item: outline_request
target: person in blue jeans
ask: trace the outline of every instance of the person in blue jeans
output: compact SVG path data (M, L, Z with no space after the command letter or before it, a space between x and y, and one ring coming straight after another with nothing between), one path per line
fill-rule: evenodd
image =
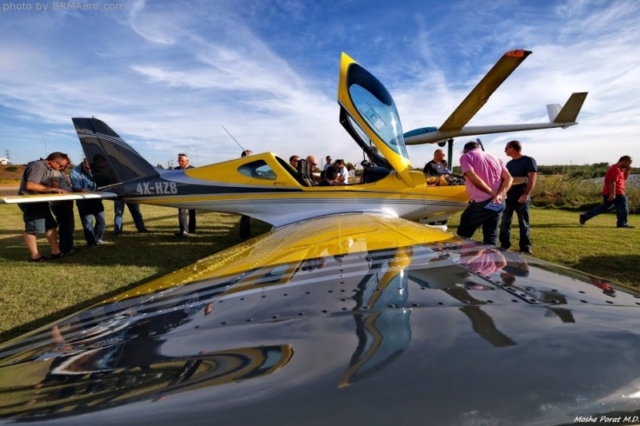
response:
M123 200L115 200L114 203L114 235L117 236L122 233L123 225L123 216L125 203L133 219L136 228L138 232L144 233L149 231L145 228L145 224L141 213L139 204L131 203L127 203Z
M603 203L599 206L579 216L579 223L583 225L592 218L611 209L615 205L617 220L617 228L635 228L635 226L628 224L628 201L625 190L625 184L631 170L632 158L627 155L621 157L617 163L613 165L607 170L604 181L602 193Z
M192 209L178 208L179 226L179 231L174 234L179 237L185 237L196 232L196 211ZM188 156L181 152L178 156L178 166L173 169L178 170L183 170L195 167L190 165Z
M513 179L503 163L492 154L482 151L480 145L476 142L467 142L463 149L463 154L460 158L460 166L465 179L466 191L470 201L467 207L461 215L459 227L456 234L465 238L472 238L477 228L482 228L483 236L483 243L495 246L498 236L498 227L503 207L505 193L511 186Z
M101 199L91 199L89 200L77 200L77 205L79 214L82 224L86 242L89 247L102 245L107 243L103 239L106 223L103 203ZM96 189L96 184L91 173L91 166L85 158L82 163L73 169L70 176L71 180L71 185L74 192L90 192Z
M67 255L78 253L74 246L74 241L73 236L75 228L73 201L68 201L58 201L50 202L50 208L58 224L59 247L61 251ZM61 188L68 192L72 192L71 184L69 178L65 173L70 163L66 167L54 172L50 184L51 187Z
M535 160L528 156L522 155L522 144L518 141L514 140L507 143L505 150L506 155L512 158L505 166L514 179L514 182L511 187L507 192L505 202L505 208L503 212L501 221L499 239L501 247L506 250L510 248L511 227L513 214L515 211L518 221L520 238L519 239L519 250L524 253L533 254L530 230L529 212L530 200L530 195L535 186L537 178L537 165Z

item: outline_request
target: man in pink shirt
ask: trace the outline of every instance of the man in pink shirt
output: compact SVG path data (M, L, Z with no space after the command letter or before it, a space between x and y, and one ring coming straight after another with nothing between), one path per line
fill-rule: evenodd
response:
M469 141L464 147L463 154L460 159L461 170L466 180L466 188L470 201L468 206L462 214L457 233L460 237L471 238L477 229L482 225L483 235L484 244L496 245L497 239L497 231L506 191L510 188L513 181L512 177L501 160L489 153L482 151L478 143Z
M615 205L617 218L617 228L636 228L627 223L628 213L628 201L625 192L625 184L631 170L632 158L627 155L620 157L618 162L610 167L606 173L602 192L603 200L603 204L579 216L579 221L582 226L591 218L607 211Z

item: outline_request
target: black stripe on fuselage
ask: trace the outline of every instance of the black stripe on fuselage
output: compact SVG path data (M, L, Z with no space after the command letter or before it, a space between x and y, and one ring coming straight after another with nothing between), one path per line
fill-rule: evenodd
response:
M162 195L173 196L194 196L210 194L231 194L235 193L239 194L254 193L280 193L303 192L302 188L289 188L246 186L208 185L181 183L160 178L158 179L146 179L144 178L131 181L115 186L109 188L109 190L120 195L141 197Z

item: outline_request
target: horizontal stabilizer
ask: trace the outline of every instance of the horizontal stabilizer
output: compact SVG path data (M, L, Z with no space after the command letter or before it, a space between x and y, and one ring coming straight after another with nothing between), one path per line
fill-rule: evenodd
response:
M580 92L578 93L573 93L563 107L559 111L554 118L551 118L551 111L549 107L553 105L546 105L550 116L550 120L554 123L575 123L582 106L587 96L588 92Z
M560 104L548 104L547 106L547 110L549 117L549 122L553 122L558 115L561 109L562 108Z
M8 196L0 198L0 203L9 204L19 204L43 202L63 201L74 200L103 199L110 199L117 198L118 194L110 192L95 192L91 193L80 193L58 194L47 194L25 195Z
M470 121L479 110L488 100L491 95L509 76L531 53L531 51L521 50L515 50L505 53L469 94L440 127L441 131L455 130L460 129Z

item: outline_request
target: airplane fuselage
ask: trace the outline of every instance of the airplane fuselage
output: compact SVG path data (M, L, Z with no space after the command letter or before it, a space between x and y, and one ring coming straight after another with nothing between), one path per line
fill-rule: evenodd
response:
M198 168L166 171L157 177L137 179L105 188L118 194L128 201L163 206L244 214L277 226L295 222L313 217L352 212L379 212L415 221L434 221L443 220L464 208L467 202L464 186L429 186L422 172L411 170L410 175L414 185L409 187L392 172L376 182L336 186L306 186L297 180L294 170L286 167L280 158L270 152Z

